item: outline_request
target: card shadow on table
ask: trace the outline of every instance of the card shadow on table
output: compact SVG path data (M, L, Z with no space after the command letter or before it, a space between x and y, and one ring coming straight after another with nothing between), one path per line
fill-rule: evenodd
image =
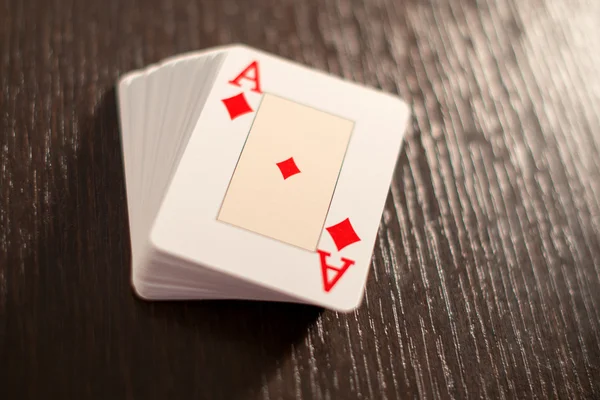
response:
M111 319L125 322L118 329L114 351L120 352L124 346L131 349L120 355L123 368L132 368L126 374L128 381L123 384L132 387L137 398L147 394L151 398L193 393L199 398L241 398L247 395L256 396L268 382L276 369L284 366L292 351L306 336L309 329L322 313L324 309L305 305L248 301L205 301L149 302L136 298L129 282L130 265L129 233L123 167L120 157L120 140L117 105L114 87L104 93L99 103L83 122L80 128L83 141L90 140L95 143L87 146L85 152L90 152L95 166L86 165L86 157L78 156L79 168L84 170L92 168L104 184L101 190L106 190L105 204L98 204L96 214L109 214L107 218L95 218L84 230L106 232L93 237L98 241L89 245L108 252L107 276L97 280L102 286L89 289L93 291L106 291L96 296L112 295ZM164 381L164 385L153 386L146 383L150 380ZM106 236L113 238L111 248L106 247ZM156 392L156 386L165 388Z

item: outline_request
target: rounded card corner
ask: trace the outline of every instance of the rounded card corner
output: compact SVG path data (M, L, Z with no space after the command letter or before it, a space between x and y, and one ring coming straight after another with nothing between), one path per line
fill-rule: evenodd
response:
M349 299L353 301L340 305L332 306L332 309L336 311L341 313L348 314L352 313L359 309L363 302L365 293L364 289L359 292L359 296L353 299Z
M143 281L142 281L133 274L132 278L131 279L131 286L133 290L134 295L141 300L145 301L149 301L154 300L148 293L145 288L144 285Z

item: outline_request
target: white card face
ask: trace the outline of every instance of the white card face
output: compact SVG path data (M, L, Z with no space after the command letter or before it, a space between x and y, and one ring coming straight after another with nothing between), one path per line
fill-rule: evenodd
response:
M166 195L151 233L150 242L159 250L202 266L305 302L345 311L355 308L361 301L381 216L409 115L408 106L396 97L355 85L279 58L240 46L232 49L227 56Z
M351 121L268 93L264 93L218 216L218 220L315 252L321 234L353 126Z

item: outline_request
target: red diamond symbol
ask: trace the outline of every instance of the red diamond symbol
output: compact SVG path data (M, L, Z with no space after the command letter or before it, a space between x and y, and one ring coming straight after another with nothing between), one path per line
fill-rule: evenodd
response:
M275 164L279 167L281 173L282 173L284 180L292 176L301 172L297 166L292 156L290 158L284 161Z
M254 111L250 106L247 101L243 92L232 97L221 100L224 104L228 111L231 119L232 120L240 116Z
M347 246L352 244L361 240L356 233L348 217L346 219L337 224L334 225L327 228L326 229L331 236L339 252L340 251Z

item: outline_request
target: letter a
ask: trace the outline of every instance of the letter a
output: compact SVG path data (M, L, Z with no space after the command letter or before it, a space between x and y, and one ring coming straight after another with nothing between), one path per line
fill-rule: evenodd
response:
M355 261L342 257L341 260L343 264L341 267L335 267L331 265L327 264L326 260L332 253L320 250L316 250L319 254L322 274L323 284L323 288L325 292L330 292L331 290L350 266L354 265ZM329 271L333 271L334 275L331 280L328 275Z
M260 77L258 63L257 61L254 61L246 67L236 78L228 82L234 85L241 87L240 81L244 79L254 82L254 88L251 90L257 93L261 93L260 82Z

